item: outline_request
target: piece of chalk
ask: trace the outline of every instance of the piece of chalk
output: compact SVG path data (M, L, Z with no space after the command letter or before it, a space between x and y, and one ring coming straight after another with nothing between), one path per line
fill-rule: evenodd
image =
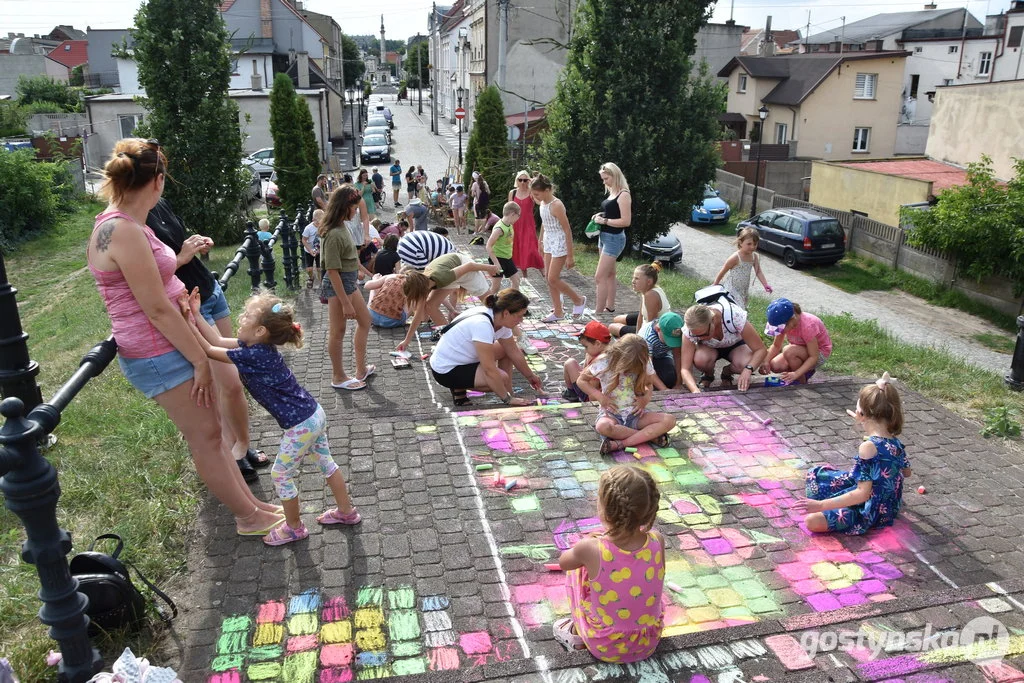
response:
M923 486L919 486L917 490L919 494L925 494L926 492L926 488Z
M624 451L628 453L636 453L638 449L635 447L627 447L623 449L625 450Z
M546 570L553 571L562 571L560 565L556 563L547 563L543 565Z
M495 473L494 482L493 486L498 487L502 486L504 482L500 474L501 473Z
M480 464L476 465L476 471L485 471L493 469L493 465L489 463Z
M762 420L762 425L766 426L772 422L772 418L769 417Z
M682 587L672 582L666 582L665 586L666 585L673 591L678 593L682 593L684 592Z
M517 484L517 480L513 479L514 480L509 480L505 485L504 487L506 491L510 491L511 489L515 488Z
M543 406L543 404L542 399L538 398L537 401L537 406L539 407Z
M425 360L428 359L430 354L424 354L421 356L421 360Z

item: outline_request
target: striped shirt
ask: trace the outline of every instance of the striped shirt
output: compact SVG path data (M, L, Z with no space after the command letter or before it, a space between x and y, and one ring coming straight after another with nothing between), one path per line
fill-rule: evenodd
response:
M438 257L456 251L455 245L446 237L428 230L418 230L409 233L400 238L397 250L399 257L403 263L414 269L421 270Z

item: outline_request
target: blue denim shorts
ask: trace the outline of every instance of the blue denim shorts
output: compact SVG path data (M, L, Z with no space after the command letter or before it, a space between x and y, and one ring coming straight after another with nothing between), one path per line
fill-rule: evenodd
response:
M179 352L175 350L158 356L147 358L125 358L119 355L118 361L124 375L132 385L148 398L152 398L192 379L194 375L193 365Z
M618 234L614 234L605 232L601 232L598 239L599 252L616 258L621 254L625 247L626 243L626 234L624 231Z
M392 328L404 326L407 316L407 315L404 311L400 319L396 319L385 316L372 309L369 311L372 325L381 328Z
M350 272L338 271L346 295L350 295L356 291L358 287L358 272L354 271ZM329 276L325 271L322 281L322 293L327 298L337 296Z
M214 325L216 320L229 316L231 312L225 295L219 283L215 283L213 293L201 304L200 311L205 320L211 325Z

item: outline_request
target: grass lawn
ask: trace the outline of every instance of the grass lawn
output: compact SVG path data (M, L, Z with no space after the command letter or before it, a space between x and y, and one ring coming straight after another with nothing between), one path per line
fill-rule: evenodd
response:
M984 421L984 412L1000 406L1007 406L1018 415L1024 415L1024 393L1011 392L1004 384L1002 377L976 368L942 351L910 345L897 340L879 328L875 322L856 320L850 314L821 316L833 340L833 352L827 365L827 375L854 375L869 378L878 377L884 369L911 388L940 403L961 415L980 424ZM675 310L682 311L693 299L693 292L710 282L684 276L676 270L660 274L659 281ZM634 268L640 261L628 258L620 262L617 271L620 284L617 296L617 308L631 311L638 296L629 289L629 279ZM596 267L597 255L593 245L576 243L576 264L581 273L592 275ZM752 295L749 318L755 329L763 330L768 299Z
M113 532L125 539L125 556L159 586L165 587L185 570L186 547L204 491L177 430L154 401L147 400L127 383L115 363L90 383L67 408L56 432L59 444L46 455L60 474L59 524L72 533L74 552L82 551L96 535ZM86 264L85 245L102 204L90 203L65 219L52 232L5 256L9 281L17 288L21 323L29 335L30 356L42 367L38 378L45 401L72 375L84 353L110 334L110 323ZM34 568L20 561L20 547L25 535L20 520L0 505L0 651L0 655L10 658L21 681L55 681L56 670L44 667L44 655L53 646L37 616L39 582ZM151 634L118 639L103 651L107 662L113 661L126 644L143 657L155 647ZM235 312L249 292L243 263L242 272L227 293ZM211 261L220 271L233 254L236 246L212 250Z

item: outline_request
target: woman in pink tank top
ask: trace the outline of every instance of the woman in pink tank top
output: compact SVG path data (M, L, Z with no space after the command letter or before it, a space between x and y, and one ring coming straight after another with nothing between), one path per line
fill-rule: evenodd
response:
M566 570L571 616L554 622L553 629L556 639L570 649L588 649L597 659L612 663L630 663L650 657L660 641L663 624L663 595L665 572L664 537L652 529L658 509L660 494L650 474L636 467L618 466L605 471L600 478L598 489L598 512L606 531L583 539L560 556L559 566Z
M263 535L283 521L279 507L258 500L249 489L221 437L220 424L215 405L209 360L180 313L177 300L186 290L174 273L177 267L175 252L158 240L145 223L149 211L156 205L165 184L167 161L157 141L131 138L119 140L104 169L105 179L99 193L108 200L108 208L98 216L87 250L88 264L110 316L122 370L133 385L161 405L187 441L198 473L209 489L234 514L239 535Z

